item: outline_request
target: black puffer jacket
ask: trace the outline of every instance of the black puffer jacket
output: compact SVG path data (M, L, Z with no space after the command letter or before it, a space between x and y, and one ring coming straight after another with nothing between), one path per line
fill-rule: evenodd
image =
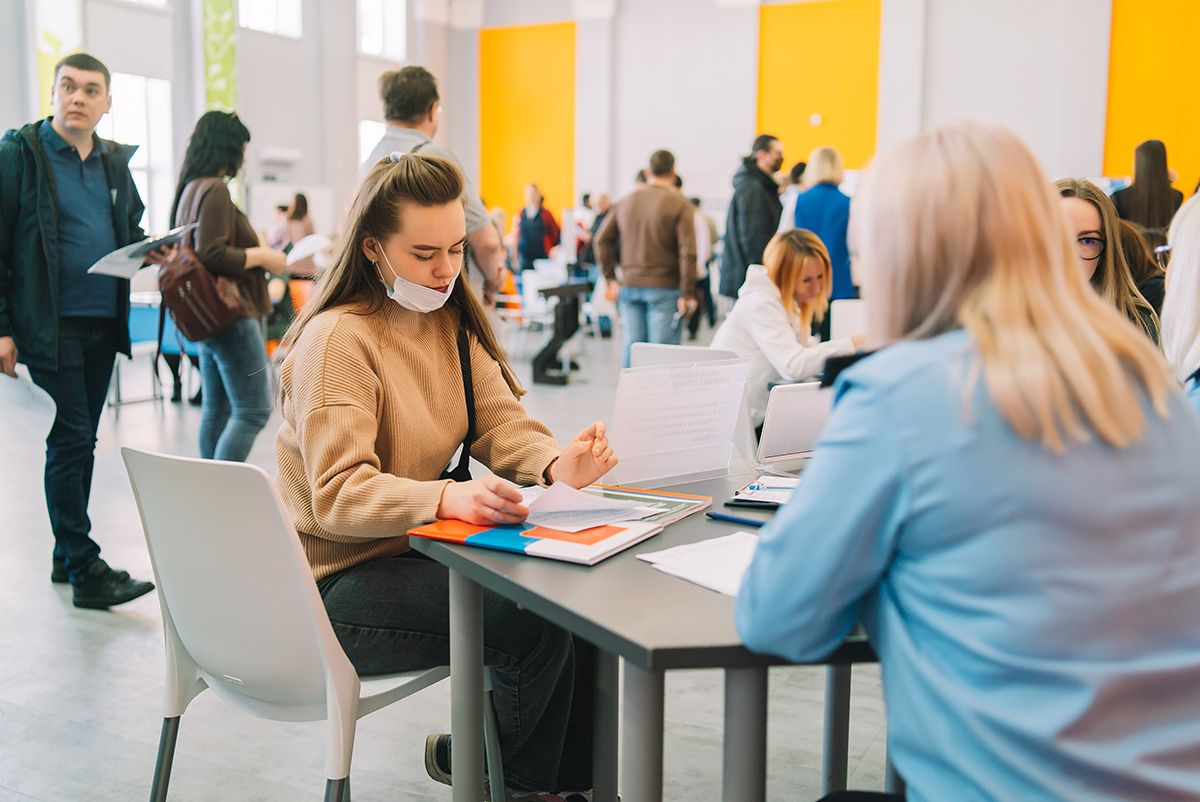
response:
M762 172L753 159L747 157L733 178L734 193L727 214L719 290L721 295L734 299L745 278L747 267L752 264L761 264L765 247L778 229L782 208L778 186L772 177Z

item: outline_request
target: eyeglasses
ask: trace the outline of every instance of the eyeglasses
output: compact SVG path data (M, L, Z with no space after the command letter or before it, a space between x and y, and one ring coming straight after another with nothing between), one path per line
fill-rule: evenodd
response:
M1077 249L1080 257L1085 260L1092 261L1100 258L1103 253L1105 246L1105 240L1099 237L1087 236L1083 236L1076 239Z
M1159 267L1166 271L1170 259L1170 255L1172 250L1172 246L1168 244L1164 244L1154 248L1154 258Z

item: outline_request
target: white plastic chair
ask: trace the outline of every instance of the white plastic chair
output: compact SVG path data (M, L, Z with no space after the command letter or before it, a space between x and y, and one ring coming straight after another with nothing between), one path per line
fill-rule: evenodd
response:
M839 299L832 302L830 308L830 315L831 339L835 340L847 338L865 333L867 324L865 302L861 299Z
M122 453L136 498L158 588L164 626L167 664L164 718L150 802L166 800L180 718L193 698L207 688L234 706L255 716L280 721L327 721L325 802L350 802L349 770L357 719L400 700L449 676L448 666L360 679L336 638L289 515L270 477L257 466L156 454L126 447ZM492 706L485 704L491 778L503 778Z

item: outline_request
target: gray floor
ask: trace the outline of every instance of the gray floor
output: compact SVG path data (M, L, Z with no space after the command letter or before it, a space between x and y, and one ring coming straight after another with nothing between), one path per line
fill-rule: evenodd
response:
M73 609L67 589L49 583L51 540L41 485L42 451L33 444L0 443L0 514L3 554L0 571L4 613L0 619L0 801L91 802L147 799L160 721L163 665L159 608L153 595L107 613ZM172 800L319 800L323 761L321 725L266 722L237 713L207 693L199 696L183 718L171 795ZM199 410L184 405L148 401L107 410L100 430L91 513L96 537L110 563L144 578L151 574L140 525L117 449L124 444L195 456ZM449 684L443 683L360 721L352 775L356 800L449 800L449 790L427 779L421 759L425 734L449 727ZM720 799L722 678L718 672L671 673L667 678L666 798L673 800ZM820 669L791 668L771 671L769 799L808 801L819 796L823 679ZM524 400L531 413L545 421L562 441L611 409L620 348L614 341L590 341L580 358L586 377L565 388L535 386ZM850 744L851 787L882 789L885 751L884 719L878 672L874 666L855 669ZM122 365L126 396L145 394L151 386L146 357ZM255 446L251 461L273 471L274 418ZM541 338L534 334L525 342L512 342L519 372L528 385L528 356Z

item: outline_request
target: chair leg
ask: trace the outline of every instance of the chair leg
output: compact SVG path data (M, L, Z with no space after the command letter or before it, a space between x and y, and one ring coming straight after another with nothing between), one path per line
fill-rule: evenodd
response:
M164 718L161 732L160 739L151 791L150 802L166 802L180 720L180 716Z
M488 770L488 778L491 791L491 802L507 802L507 792L494 702L493 681L493 673L489 668L485 673L484 733L485 739L485 754Z
M327 779L325 789L324 802L344 802L349 799L349 778L342 778L340 779Z

